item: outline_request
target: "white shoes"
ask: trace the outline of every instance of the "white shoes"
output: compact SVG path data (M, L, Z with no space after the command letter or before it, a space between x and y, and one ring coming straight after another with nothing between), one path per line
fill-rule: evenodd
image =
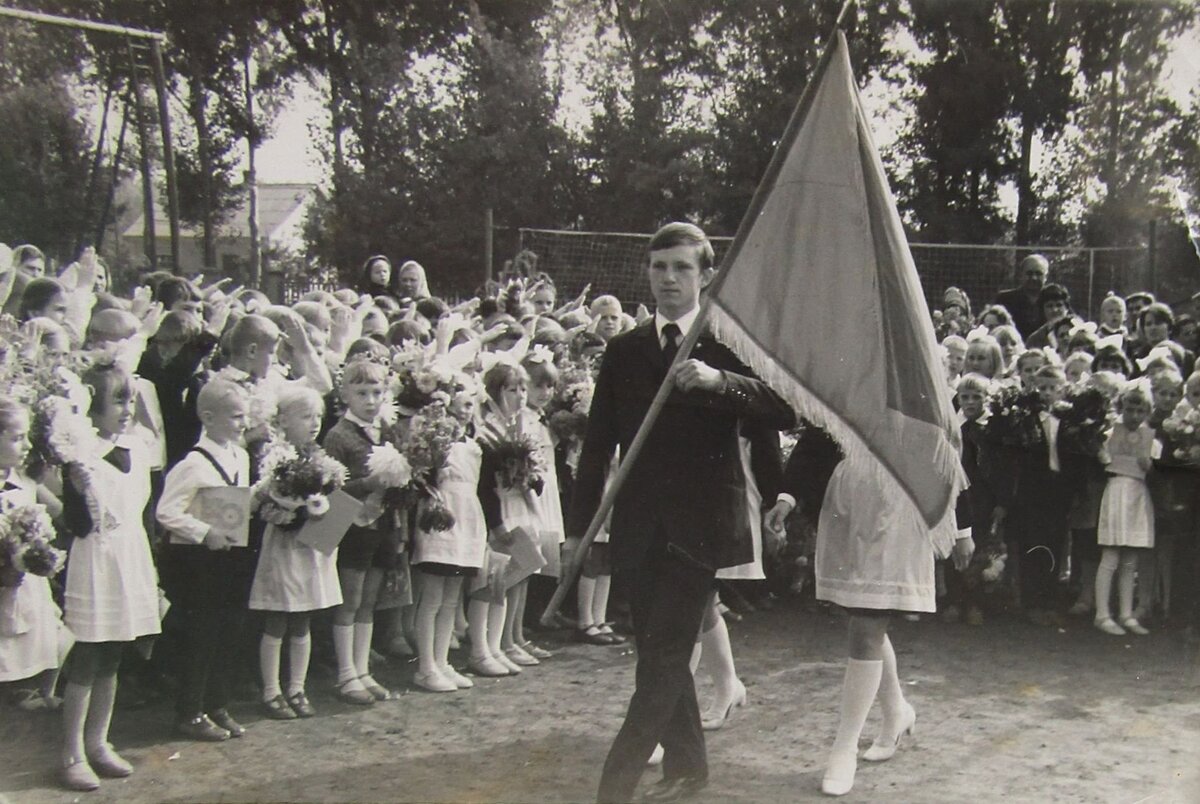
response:
M1108 634L1116 636L1122 636L1126 634L1126 630L1119 625L1110 617L1097 619L1094 624L1096 628Z
M1121 620L1120 626L1127 631L1137 635L1147 635L1151 632L1143 626L1142 626L1136 617L1132 617Z
M895 754L902 736L914 734L915 730L916 715L915 710L910 704L906 704L906 712L900 723L900 728L893 737L881 734L877 737L871 746L862 754L865 761L878 762L889 760Z
M707 731L719 730L729 718L734 708L744 706L747 699L747 692L743 683L739 679L733 695L729 701L718 704L707 713L703 714L701 720L702 730Z
M831 754L827 768L821 784L821 789L824 794L832 796L842 796L850 792L853 787L856 773L857 761L856 755L852 752Z
M448 692L455 692L459 689L456 684L436 669L427 673L418 671L414 675L413 681L416 686L431 692L443 693Z

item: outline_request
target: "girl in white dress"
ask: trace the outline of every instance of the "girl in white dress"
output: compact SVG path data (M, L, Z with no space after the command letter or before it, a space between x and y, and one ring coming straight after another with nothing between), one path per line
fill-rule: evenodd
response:
M483 379L486 396L482 416L483 428L502 436L514 428L527 436L532 432L532 417L527 408L529 374L519 365L501 361L486 372ZM523 667L541 663L517 644L523 637L522 623L529 578L525 578L507 590L498 652L493 650L494 657L512 673L519 673ZM529 490L502 488L496 478L484 477L484 483L493 489L499 503L498 520L491 525L506 534L520 527L540 543L536 498L541 495ZM493 627L489 621L489 633Z
M1139 380L1129 384L1118 396L1117 405L1121 418L1114 426L1107 440L1102 458L1107 464L1108 479L1102 496L1097 539L1103 550L1095 581L1096 627L1108 634L1122 635L1129 631L1143 636L1148 632L1133 615L1133 601L1139 554L1154 546L1154 511L1145 478L1151 464L1156 442L1154 432L1147 423L1152 406L1147 382ZM1110 604L1113 577L1118 571L1119 623L1112 619Z
M817 598L845 606L849 615L849 656L843 684L839 726L822 782L822 792L839 797L851 791L856 773L859 736L878 692L884 716L879 735L862 757L869 761L886 761L894 755L902 735L913 731L917 714L905 698L899 679L895 653L887 633L890 617L897 612L933 612L935 608L935 554L952 554L957 569L965 571L975 547L968 530L951 534L949 522L931 532L914 506L903 494L883 487L873 471L847 462L826 432L808 426L795 448L784 476L818 478L832 474L824 491L819 517L815 565ZM793 505L781 499L767 516L772 525L780 524Z
M543 417L543 412L553 397L559 380L559 373L550 350L542 346L538 346L521 362L529 377L526 415L529 433L537 444L540 463L543 468L544 487L540 493L532 499L540 546L548 565L538 572L545 576L557 578L561 569L561 546L565 541L565 529L555 455L555 443L553 435ZM550 658L552 654L525 637L523 626L527 592L526 586L519 603L519 611L514 614L514 648L538 660Z
M744 706L747 698L746 687L737 675L727 626L719 611L717 597L714 593L712 602L705 614L693 659L693 672L702 667L712 678L716 692L709 709L701 715L702 729L711 731L720 729L736 707ZM719 569L716 574L717 580L763 580L763 495L753 467L752 457L771 462L773 471L778 479L780 457L777 431L767 431L750 436L744 423L738 439L740 457L745 478L747 512L752 541L753 559L748 563L733 567ZM753 455L754 450L766 451L766 456Z
M31 696L22 708L56 708L61 702L53 696L61 661L70 643L70 635L61 622L61 613L52 596L48 579L27 572L15 586L11 578L0 578L0 683L23 680L41 675L40 691L28 691ZM30 425L27 411L10 398L0 401L0 481L4 489L0 493L0 513L37 503L37 485L21 472L30 448L28 437Z
M419 667L413 678L417 686L432 692L450 692L473 687L473 682L450 665L448 656L464 579L476 576L483 565L487 538L487 528L478 495L482 450L471 432L451 447L448 459L437 480L437 489L454 519L452 527L444 531L416 530L412 567L419 577L415 619ZM473 389L457 393L450 403L450 412L463 423L473 421L475 401ZM485 662L493 674L506 675L508 669ZM472 640L478 636L472 627ZM474 384L464 378L463 385Z
M249 608L266 612L259 650L260 669L263 682L263 709L270 718L282 720L313 716L315 712L305 692L311 650L310 613L340 605L343 601L337 571L337 549L330 555L297 542L292 535L269 523L265 531L250 595ZM278 431L288 443L298 448L315 448L324 410L324 400L315 390L302 386L291 386L282 391L278 400ZM288 682L285 696L280 677L283 641L286 635L288 639Z
M99 787L98 776L127 777L134 768L107 743L117 684L117 672L123 645L160 632L157 580L143 518L150 496L150 449L139 439L126 435L133 423L135 396L131 375L116 365L96 364L81 377L92 390L91 422L110 451L101 459L67 466L64 482L63 527L73 538L69 551L65 598L65 621L77 640L64 666L67 682L64 697L63 783L72 790L90 790Z

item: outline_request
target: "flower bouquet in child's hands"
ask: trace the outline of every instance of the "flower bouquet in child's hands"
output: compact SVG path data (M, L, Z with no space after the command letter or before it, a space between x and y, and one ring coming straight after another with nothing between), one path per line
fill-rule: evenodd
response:
M16 507L0 515L0 586L14 587L19 585L25 573L49 578L59 573L65 564L66 553L53 547L55 532L44 507L38 504Z
M1085 387L1069 391L1062 400L1054 404L1051 411L1059 420L1058 443L1060 450L1088 457L1097 457L1104 445L1107 432L1111 425L1111 412L1106 396L1097 388Z
M591 373L584 366L573 365L563 370L554 395L547 407L547 424L557 441L566 445L569 464L575 469L580 448L586 432L588 417L595 387Z
M463 437L464 425L451 414L445 404L428 404L410 419L408 430L402 446L412 468L412 478L408 486L408 499L419 501L418 516L418 527L427 532L450 530L456 520L437 490L441 471L446 467L452 446Z
M330 510L329 496L344 485L347 473L346 467L315 444L298 448L286 442L274 441L266 446L260 464L260 493L256 495L257 513L263 519L286 531L299 529L309 518L319 518Z
M82 495L94 530L104 533L116 526L115 518L95 493L94 482L89 466L93 461L101 460L112 445L99 437L86 412L90 405L90 396L75 376L69 372L62 372L57 375L66 381L62 390L66 395L49 395L41 398L34 404L30 430L31 448L27 465L28 472L35 477L41 476L47 467L63 467Z
M531 437L521 430L518 422L501 431L493 426L487 426L481 435L481 439L497 462L497 483L502 489L541 494L544 486L544 474L547 468L542 465L537 445Z
M1044 443L1045 436L1041 426L1040 415L1044 407L1035 391L1026 391L1014 386L1002 386L990 396L987 402L983 423L985 437L994 444L1026 450L1034 449Z
M393 443L386 442L373 447L368 457L367 470L370 475L379 475L383 488L388 489L401 489L408 485L412 478L413 472L410 463L405 455L401 453Z
M1173 457L1177 460L1192 465L1200 465L1200 409L1194 407L1185 400L1181 400L1177 405L1174 411L1163 423L1163 429L1171 440L1174 450Z

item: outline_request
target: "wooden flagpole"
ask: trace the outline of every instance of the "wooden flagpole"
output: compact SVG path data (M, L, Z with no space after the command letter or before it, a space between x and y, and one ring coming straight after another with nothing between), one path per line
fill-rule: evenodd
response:
M558 587L539 620L545 626L554 626L558 610L579 573L588 550L599 532L664 406L674 384L673 378L678 366L688 359L700 336L712 305L713 296L719 291L763 207L787 156L789 145L795 138L813 103L817 87L834 53L839 33L849 16L855 0L844 0L833 29L814 71L791 116L773 156L739 225L735 238L723 259L717 275L705 290L697 320L686 335L635 436L621 462L613 481L606 490L585 534L576 548L569 564L560 575Z

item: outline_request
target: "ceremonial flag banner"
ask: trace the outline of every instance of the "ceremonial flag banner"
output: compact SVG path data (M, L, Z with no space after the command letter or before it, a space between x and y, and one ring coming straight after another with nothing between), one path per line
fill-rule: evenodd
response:
M756 215L745 220L712 298L708 316L715 334L803 416L826 429L842 447L849 462L876 473L885 490L906 493L931 529L947 521L963 482L958 453L959 435L944 371L918 276L854 80L844 35L839 31L798 126L792 125L755 200L763 199ZM943 551L945 535L934 540Z

